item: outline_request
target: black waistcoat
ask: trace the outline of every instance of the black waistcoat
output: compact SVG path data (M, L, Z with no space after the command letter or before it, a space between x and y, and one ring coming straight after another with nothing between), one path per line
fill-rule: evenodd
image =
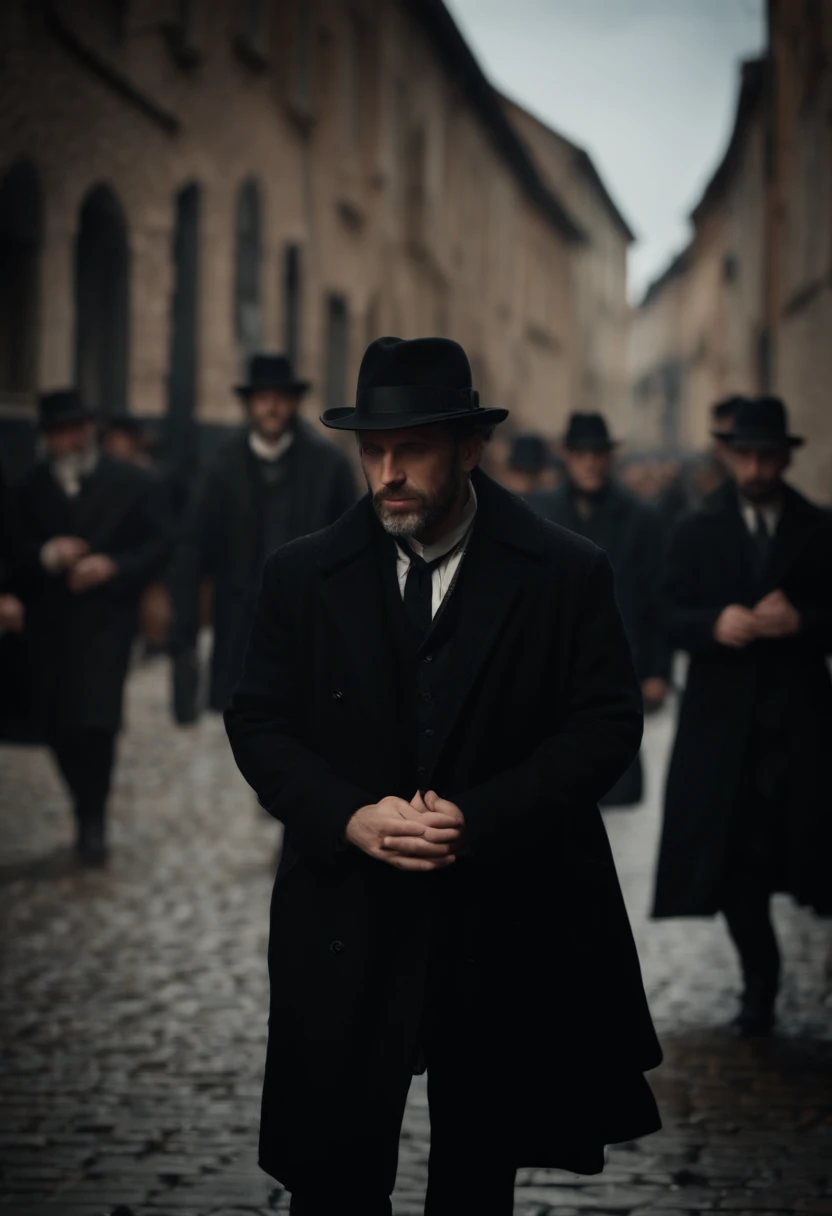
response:
M386 609L392 639L397 678L397 697L400 713L399 721L402 734L402 756L406 771L407 788L424 792L430 788L438 751L438 739L436 727L449 686L453 648L458 620L458 597L455 593L458 577L453 580L426 636L420 640L415 634L406 613L398 583L396 563L396 544L385 536L381 564ZM461 575L465 557L456 574Z

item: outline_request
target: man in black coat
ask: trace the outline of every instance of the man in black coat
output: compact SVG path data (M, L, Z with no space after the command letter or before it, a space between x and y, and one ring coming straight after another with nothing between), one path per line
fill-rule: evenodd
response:
M105 815L132 641L135 635L139 597L144 586L159 574L168 553L169 537L155 479L146 472L98 453L94 417L73 390L62 390L40 397L39 420L47 454L17 488L16 501L19 525L29 550L37 555L37 570L27 578L26 623L33 669L33 706L74 800L79 856L87 862L102 862L106 856Z
M287 357L260 354L252 357L248 382L235 390L246 404L249 424L245 431L229 439L219 452L194 499L170 576L174 603L173 647L180 684L185 684L192 666L200 616L200 588L206 578L212 585L213 641L210 692L210 707L224 711L241 672L264 561L279 546L334 522L357 499L356 484L348 459L298 417L298 408L309 384L296 378ZM183 697L184 721L194 713Z
M265 808L285 824L287 843L273 894L269 954L271 1002L260 1142L260 1165L292 1191L295 1216L390 1214L402 1115L412 1073L427 1068L432 1135L426 1212L431 1216L505 1216L512 1211L515 1169L523 1164L600 1172L604 1145L654 1131L660 1121L643 1073L660 1061L627 916L596 801L633 759L641 736L641 700L606 558L595 546L547 523L477 469L486 434L508 411L480 407L465 352L450 340L380 338L369 347L361 366L356 407L325 412L326 425L355 431L370 492L334 526L281 549L268 560L244 669L225 719L236 760Z
M528 502L545 518L591 540L608 555L614 571L616 596L628 635L646 707L657 710L667 696L670 662L670 654L663 635L660 617L660 592L663 545L661 520L654 508L642 503L615 482L612 475L615 442L611 439L605 418L598 413L575 413L570 417L561 449L567 481L555 490L528 495ZM643 781L641 759L637 757L601 802L605 805L618 806L638 804L642 798Z
M691 661L669 773L654 909L656 917L712 915L721 909L740 957L744 988L735 1030L743 1035L768 1033L772 1027L781 960L768 909L772 892L786 892L823 915L832 912L832 816L829 809L832 687L825 657L832 649L832 521L782 480L798 438L789 435L785 407L776 397L739 402L725 452L732 480L678 527L666 566L667 629L672 644L689 652Z

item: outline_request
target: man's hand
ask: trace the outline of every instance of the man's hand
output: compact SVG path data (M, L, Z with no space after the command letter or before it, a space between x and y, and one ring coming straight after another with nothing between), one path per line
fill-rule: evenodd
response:
M759 636L769 638L781 638L795 635L801 628L800 614L780 589L772 592L759 601L753 610L753 614Z
M642 682L642 694L646 707L653 709L657 709L662 706L668 694L669 687L667 681L660 677L649 677Z
M23 632L25 620L25 607L19 598L10 594L1 594L0 599L0 631L19 633Z
M714 626L713 635L717 642L731 648L741 649L760 636L756 618L753 611L741 605L729 605L720 614Z
M456 860L449 846L459 834L446 815L421 814L405 800L392 796L388 796L355 812L348 822L345 835L348 842L373 857L403 870L424 872L445 868Z
M89 554L90 548L88 543L81 538L74 536L55 536L45 543L41 550L41 559L45 567L54 574L72 568L82 558Z
M423 798L418 790L410 805L418 814L422 822L429 825L426 838L431 840L438 839L448 843L452 852L457 856L466 852L464 839L465 827L464 817L459 807L450 801L439 797L434 791L427 791Z
M115 562L108 556L104 554L91 554L80 559L72 568L68 575L67 581L70 589L73 593L81 593L105 584L117 575L118 568Z

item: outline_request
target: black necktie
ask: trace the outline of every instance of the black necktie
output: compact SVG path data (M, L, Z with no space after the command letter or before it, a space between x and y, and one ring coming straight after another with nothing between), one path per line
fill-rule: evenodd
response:
M758 575L762 575L767 566L771 548L771 539L763 512L758 508L754 508L754 529L752 533L756 551Z
M429 563L414 552L409 550L401 550L406 553L410 563L406 579L404 594L404 606L412 627L420 639L425 637L431 628L432 620L432 576L434 569L449 555L445 554Z

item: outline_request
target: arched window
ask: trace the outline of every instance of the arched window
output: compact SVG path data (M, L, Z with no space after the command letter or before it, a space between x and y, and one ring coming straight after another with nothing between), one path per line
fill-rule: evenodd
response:
M191 441L196 389L198 328L199 238L201 206L201 188L193 183L180 190L175 199L175 219L172 251L174 285L171 312L170 357L166 427L169 452L178 467L188 468L195 447Z
M241 186L238 198L236 218L236 261L234 306L235 334L243 356L249 355L262 346L262 321L260 279L261 245L261 206L259 185L255 179L249 178Z
M28 395L36 388L39 285L39 258L42 220L41 191L35 170L28 161L20 161L9 170L0 182L0 393L7 395Z
M90 191L82 204L76 244L75 270L76 340L76 383L86 403L104 415L126 412L127 407L128 306L129 290L129 257L125 218L119 201L109 187L102 185Z

